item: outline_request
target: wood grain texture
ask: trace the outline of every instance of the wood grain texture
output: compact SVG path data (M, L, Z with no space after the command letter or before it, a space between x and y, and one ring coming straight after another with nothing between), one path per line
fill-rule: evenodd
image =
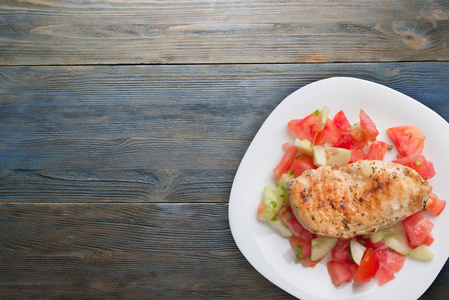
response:
M313 81L333 76L353 76L385 84L422 102L449 121L449 78L440 75L449 73L449 63L390 63L386 64L240 65L168 66L60 67L0 67L0 90L3 94L0 105L0 202L227 202L234 174L250 142L269 113L291 92ZM275 166L266 166L270 170Z
M241 292L249 297L261 295L268 297L287 296L255 272L233 243L227 219L227 205L122 204L75 204L67 205L27 204L13 205L1 205L0 218L2 229L0 233L0 294L2 298L39 299L57 298L84 299L112 298L117 299L137 299L214 298L238 297Z
M449 40L449 5L447 1L401 0L377 1L373 0L317 1L286 0L282 1L211 0L186 1L144 0L114 1L28 0L24 1L4 0L0 6L0 64L5 65L123 64L236 63L262 63L408 61L448 60L447 44Z
M132 204L1 204L0 215L0 293L3 299L46 298L87 299L177 299L181 298L248 299L292 299L289 295L266 280L251 267L234 244L228 224L226 204ZM448 299L449 290L433 288L449 284L447 266L421 299Z

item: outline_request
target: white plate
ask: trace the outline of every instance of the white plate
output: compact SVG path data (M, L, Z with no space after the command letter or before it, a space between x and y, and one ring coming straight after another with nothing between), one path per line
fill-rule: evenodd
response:
M238 169L233 184L229 204L229 218L231 231L239 249L255 269L273 283L287 292L301 299L417 299L429 288L449 257L449 240L447 234L449 227L449 207L439 217L429 217L435 225L432 234L436 240L431 247L436 255L431 261L425 262L407 258L402 270L396 274L396 278L383 286L378 286L376 280L363 284L346 284L336 288L331 282L325 263L321 262L313 269L304 267L295 261L295 257L287 239L280 237L270 226L258 221L256 215L257 207L260 202L263 187L267 185L275 186L272 171L283 155L282 144L286 142L292 143L295 137L287 128L288 120L302 118L325 105L330 108L330 116L334 116L339 110L343 110L351 123L358 122L359 109L363 109L375 123L380 133L378 139L392 144L385 131L389 127L411 124L419 126L426 135L423 155L435 164L436 176L428 181L439 198L449 200L449 186L446 181L449 176L449 124L436 113L412 98L384 86L360 79L337 77L314 82L298 90L283 100L264 122L248 149ZM393 150L388 152L386 160L393 160L397 153Z

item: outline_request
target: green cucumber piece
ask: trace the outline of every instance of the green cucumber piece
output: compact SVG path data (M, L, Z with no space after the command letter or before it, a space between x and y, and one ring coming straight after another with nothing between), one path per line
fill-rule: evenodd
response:
M365 247L355 240L352 239L350 242L350 249L353 260L358 264L356 265L360 265L361 262L366 249L366 247Z
M372 243L376 243L382 240L387 239L392 236L403 230L403 227L401 223L399 222L392 226L387 228L382 229L372 234L371 233L370 239Z
M324 146L320 145L316 145L312 147L313 149L313 164L318 167L325 165L326 165L326 154Z
M319 260L328 254L337 243L337 238L329 237L317 237L319 238L312 239L311 243L312 245L311 256L311 260L315 261Z
M263 191L262 198L263 208L262 212L259 216L259 219L263 221L268 221L272 219L276 214L278 214L283 204L283 199L277 196L277 195L274 189L270 186L265 186Z
M409 252L409 256L417 259L426 261L431 259L434 257L434 253L431 248L427 245L423 244L414 249Z
M294 145L301 154L304 154L309 156L313 156L313 150L311 141L310 141L306 139L300 140L301 139L296 139L294 143Z
M390 248L402 254L407 255L413 250L408 245L407 239L405 231L401 231L390 237L386 239L385 240L385 244Z

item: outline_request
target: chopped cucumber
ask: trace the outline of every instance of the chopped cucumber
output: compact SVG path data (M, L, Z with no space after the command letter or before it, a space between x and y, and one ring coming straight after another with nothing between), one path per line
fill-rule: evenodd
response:
M283 237L288 237L292 236L292 233L288 227L282 221L280 217L275 216L267 223L273 228Z
M329 237L317 237L319 238L312 239L311 261L312 260L314 261L319 260L328 254L337 243L337 238Z
M263 208L262 212L259 216L259 219L263 221L268 221L272 219L280 210L283 204L283 200L279 196L278 198L274 189L273 191L273 188L269 186L265 186L263 191L262 200Z
M350 249L353 260L358 264L356 265L360 265L361 262L366 249L366 247L365 247L355 240L353 238L350 242Z
M318 167L325 165L326 165L326 154L324 146L320 145L316 145L312 147L313 149L313 164Z
M401 230L401 231L386 239L385 240L385 244L392 249L402 254L407 255L413 250L408 245L407 239L405 231Z
M410 251L408 255L417 259L426 261L431 259L434 257L434 253L428 245L423 244L414 249Z
M278 186L275 190L276 197L279 199L282 207L288 206L290 204L288 194L284 186Z
M326 157L326 164L330 164L335 165L342 167L348 164L351 159L352 154L351 150L341 148L333 147L325 147Z
M306 139L300 140L301 139L296 139L294 143L294 145L301 154L304 154L309 156L313 156L313 152L312 145L311 141L310 141Z
M399 222L392 226L387 228L382 229L372 234L371 233L370 239L372 243L376 243L384 239L387 239L392 236L403 230L403 227L401 223Z
M317 117L318 118L317 127L318 131L320 131L324 129L325 125L329 115L330 110L327 106L323 106L323 107L320 111Z
M293 174L283 173L285 174L282 174L281 178L276 182L277 186L283 186L285 188L287 182L295 177L294 176Z

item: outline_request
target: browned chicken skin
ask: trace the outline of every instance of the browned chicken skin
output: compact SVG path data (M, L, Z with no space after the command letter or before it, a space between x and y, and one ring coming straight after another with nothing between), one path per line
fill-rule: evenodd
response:
M371 233L400 221L424 208L430 191L430 186L414 169L397 164L383 161L364 160L342 167L328 165L306 171L300 176L286 183L292 209L296 217L305 228L314 233L327 236L343 238L350 238L357 235Z

